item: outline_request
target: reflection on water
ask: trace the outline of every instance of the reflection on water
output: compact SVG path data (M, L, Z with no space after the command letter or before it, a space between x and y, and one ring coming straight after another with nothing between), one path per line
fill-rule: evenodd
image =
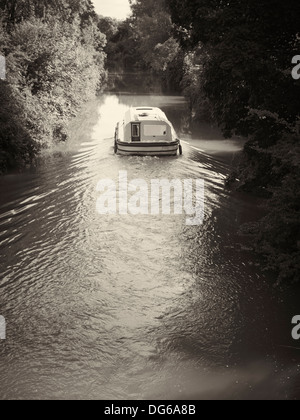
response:
M0 218L0 313L7 319L7 340L0 343L0 398L99 398L103 399L174 398L297 398L298 352L279 347L290 344L290 313L286 314L285 303L268 284L247 248L247 240L236 236L240 223L254 219L257 212L255 200L227 193L223 186L229 167L226 159L199 152L184 143L184 156L176 158L125 157L115 156L112 148L115 123L129 106L148 105L162 107L181 134L186 124L186 104L181 97L155 96L107 95L88 106L71 128L72 140L53 157L42 163L38 169L19 175L11 175L0 179ZM128 178L142 178L148 181L154 178L202 178L206 184L205 224L200 227L186 227L185 216L99 216L96 211L96 185L103 177L116 180L120 170L128 171Z

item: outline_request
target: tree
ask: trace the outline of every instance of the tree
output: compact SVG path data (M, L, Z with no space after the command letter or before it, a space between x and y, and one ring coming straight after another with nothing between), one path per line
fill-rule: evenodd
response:
M219 0L197 0L191 1L167 0L169 5L172 17L177 26L177 37L186 50L192 50L200 46L206 58L204 79L204 90L214 106L216 120L223 126L225 134L229 135L235 131L239 134L248 135L256 131L256 117L251 118L251 110L266 110L278 115L285 120L287 125L295 122L298 117L299 101L299 87L295 86L290 76L289 70L291 59L296 53L299 43L299 27L298 22L299 2L295 0L287 2L283 0L242 0L226 2ZM286 100L282 100L282 91L286 92Z
M7 108L3 108L0 117L0 132L5 131L1 138L0 149L2 170L28 163L36 154L41 147L49 146L54 142L67 139L67 124L70 118L75 115L82 103L90 98L103 86L106 77L104 48L106 44L106 37L98 30L96 16L91 1L87 0L70 1L66 0L25 0L5 1L0 0L0 7L3 11L0 27L0 52L6 55L7 69L7 81L1 90L1 102L7 104Z
M176 40L172 36L172 31L173 27L170 15L166 8L165 0L152 1L138 0L136 2L131 4L132 12L132 24L135 36L139 46L138 51L146 66L151 68L156 71L165 71L169 63L175 58L178 53L179 47Z
M87 25L92 21L96 21L96 15L93 4L91 0L0 0L0 7L6 15L10 24L14 24L33 17L47 19L50 15L58 17L65 21L72 19L76 16L79 16L82 26Z
M115 37L119 30L119 26L120 24L118 20L110 17L98 16L97 23L98 28L101 33L105 34L106 37L108 42L109 42Z

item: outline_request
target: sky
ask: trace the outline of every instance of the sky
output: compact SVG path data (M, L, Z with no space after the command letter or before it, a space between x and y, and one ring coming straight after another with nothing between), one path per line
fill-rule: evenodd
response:
M114 17L115 18L124 20L130 13L130 8L129 1L127 0L92 0L94 4L97 13L106 16Z

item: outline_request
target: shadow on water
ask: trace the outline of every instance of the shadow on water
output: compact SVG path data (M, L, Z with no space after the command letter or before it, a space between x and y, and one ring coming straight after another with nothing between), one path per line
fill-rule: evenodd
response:
M115 125L129 106L148 105L162 107L181 134L187 117L185 100L179 96L108 94L88 105L70 127L71 141L59 149L52 159L44 159L36 170L0 179L0 313L7 320L7 340L0 342L0 398L5 399L25 398L94 399L143 399L147 398L208 399L218 398L233 399L299 399L299 351L291 336L291 318L297 313L297 297L273 288L271 279L263 273L263 267L250 250L249 240L237 234L240 223L255 220L260 211L256 200L239 194L231 194L224 189L224 181L230 169L226 142L221 138L214 139L226 147L218 156L205 151L199 152L184 142L184 157L162 159L115 156L113 152L113 136ZM205 221L201 227L187 227L185 216L140 216L100 215L96 213L97 183L106 178L117 181L119 171L127 171L129 180L141 178L149 183L153 179L205 179ZM207 142L204 128L197 136Z

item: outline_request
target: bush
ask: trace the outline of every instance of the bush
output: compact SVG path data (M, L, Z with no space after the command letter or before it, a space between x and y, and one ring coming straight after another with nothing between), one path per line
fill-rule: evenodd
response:
M272 197L266 204L267 214L260 223L260 231L257 237L257 251L265 255L267 262L267 267L279 273L278 282L284 281L299 282L300 266L300 226L299 222L300 206L300 151L299 138L295 137L290 137L279 143L272 151L272 156L273 174L277 177L281 177L282 181L280 185L272 188Z
M32 162L39 150L39 146L32 138L28 130L26 130L26 114L24 108L15 100L14 93L6 82L0 81L0 95L1 99L0 116L0 173L2 174L17 166L21 167Z
M82 103L90 99L103 85L106 79L104 46L106 41L104 36L98 30L96 24L92 20L84 21L77 14L66 19L49 12L45 17L41 18L31 15L18 23L2 20L0 27L0 40L4 40L0 51L6 56L7 68L7 83L3 84L0 92L1 100L6 105L1 111L0 127L1 135L0 151L1 155L1 172L14 167L19 168L33 160L36 155L41 148L50 146L55 142L67 140L67 126L69 119L76 115Z

